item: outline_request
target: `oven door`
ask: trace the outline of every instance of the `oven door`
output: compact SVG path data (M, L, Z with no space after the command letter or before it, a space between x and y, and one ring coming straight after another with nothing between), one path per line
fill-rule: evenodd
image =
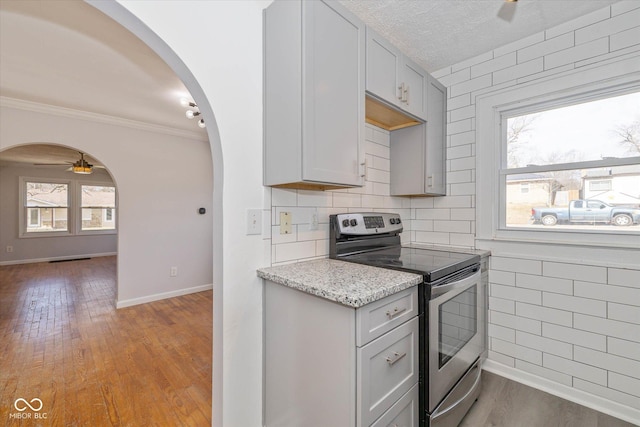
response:
M483 343L484 327L480 324L479 319L484 318L480 314L483 306L482 302L484 297L481 285L481 275L479 265L476 271L472 270L451 282L436 286L431 288L431 298L428 304L428 322L429 392L429 413L433 412L437 406L478 358L483 350Z

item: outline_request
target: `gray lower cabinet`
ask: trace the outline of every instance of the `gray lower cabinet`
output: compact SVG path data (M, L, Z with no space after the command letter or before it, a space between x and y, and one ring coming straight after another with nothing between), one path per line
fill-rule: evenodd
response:
M362 186L364 182L364 125L365 25L336 1L274 1L264 12L264 182L267 186L319 189Z
M311 427L342 426L349 427L392 426L394 422L407 427L418 425L418 306L417 287L409 289L356 309L265 280L265 425L269 427Z
M392 131L390 141L390 194L396 196L431 196L446 195L446 88L429 74L427 81L427 122L414 126Z

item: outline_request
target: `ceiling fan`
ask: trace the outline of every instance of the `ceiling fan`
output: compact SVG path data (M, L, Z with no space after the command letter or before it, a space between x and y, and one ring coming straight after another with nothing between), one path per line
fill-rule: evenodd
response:
M517 2L519 0L504 0L503 4L500 8L497 15L499 18L510 23L513 19L515 14Z
M52 163L34 163L35 166L48 166L61 165L65 166L70 165L70 167L65 170L80 174L91 174L94 168L104 168L104 166L95 165L95 166L87 162L84 158L84 153L79 151L80 157L76 162Z

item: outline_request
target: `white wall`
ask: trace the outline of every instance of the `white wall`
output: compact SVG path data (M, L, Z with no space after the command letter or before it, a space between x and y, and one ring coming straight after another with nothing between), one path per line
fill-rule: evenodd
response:
M205 141L169 135L148 129L128 127L111 122L102 122L76 117L72 113L56 114L56 110L24 103L24 108L36 108L41 111L30 111L20 108L1 106L0 150L26 143L56 143L72 147L91 154L104 163L114 180L118 190L118 305L123 306L158 298L166 294L174 294L212 286L212 259L212 174L209 145ZM178 277L169 277L170 266L178 266ZM149 166L143 173L137 166L138 160ZM197 213L198 207L205 207L209 213L201 216Z
M91 175L79 175L64 171L64 167L36 167L29 165L22 166L0 166L0 232L0 265L12 263L33 262L37 260L47 260L106 254L115 254L117 250L117 234L74 235L55 237L41 237L19 238L19 215L21 211L19 204L20 177L28 177L48 179L60 179L90 182L111 183L112 179L104 169L95 169ZM9 253L5 250L8 245L13 246L13 252Z
M583 248L557 245L515 244L511 246L494 241L476 241L477 247L491 250L489 318L489 367L501 373L595 408L635 422L640 422L640 246L624 248ZM476 151L480 151L476 137L477 121L476 100L510 88L549 80L563 73L578 72L623 59L636 65L629 71L640 72L640 2L621 2L570 22L436 72L435 76L448 87L448 196L433 202L442 209L426 210L412 202L417 216L438 215L445 222L421 233L419 223L413 222L417 241L428 243L452 243L462 238L471 246L476 233Z

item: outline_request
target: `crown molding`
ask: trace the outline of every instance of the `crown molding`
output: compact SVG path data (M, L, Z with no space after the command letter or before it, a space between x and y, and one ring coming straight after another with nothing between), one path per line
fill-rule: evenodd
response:
M142 122L118 117L95 113L47 104L38 103L10 97L0 96L0 107L4 107L18 109L33 112L54 115L62 117L84 120L104 124L112 125L184 138L204 142L208 142L208 138L198 133L175 128Z

